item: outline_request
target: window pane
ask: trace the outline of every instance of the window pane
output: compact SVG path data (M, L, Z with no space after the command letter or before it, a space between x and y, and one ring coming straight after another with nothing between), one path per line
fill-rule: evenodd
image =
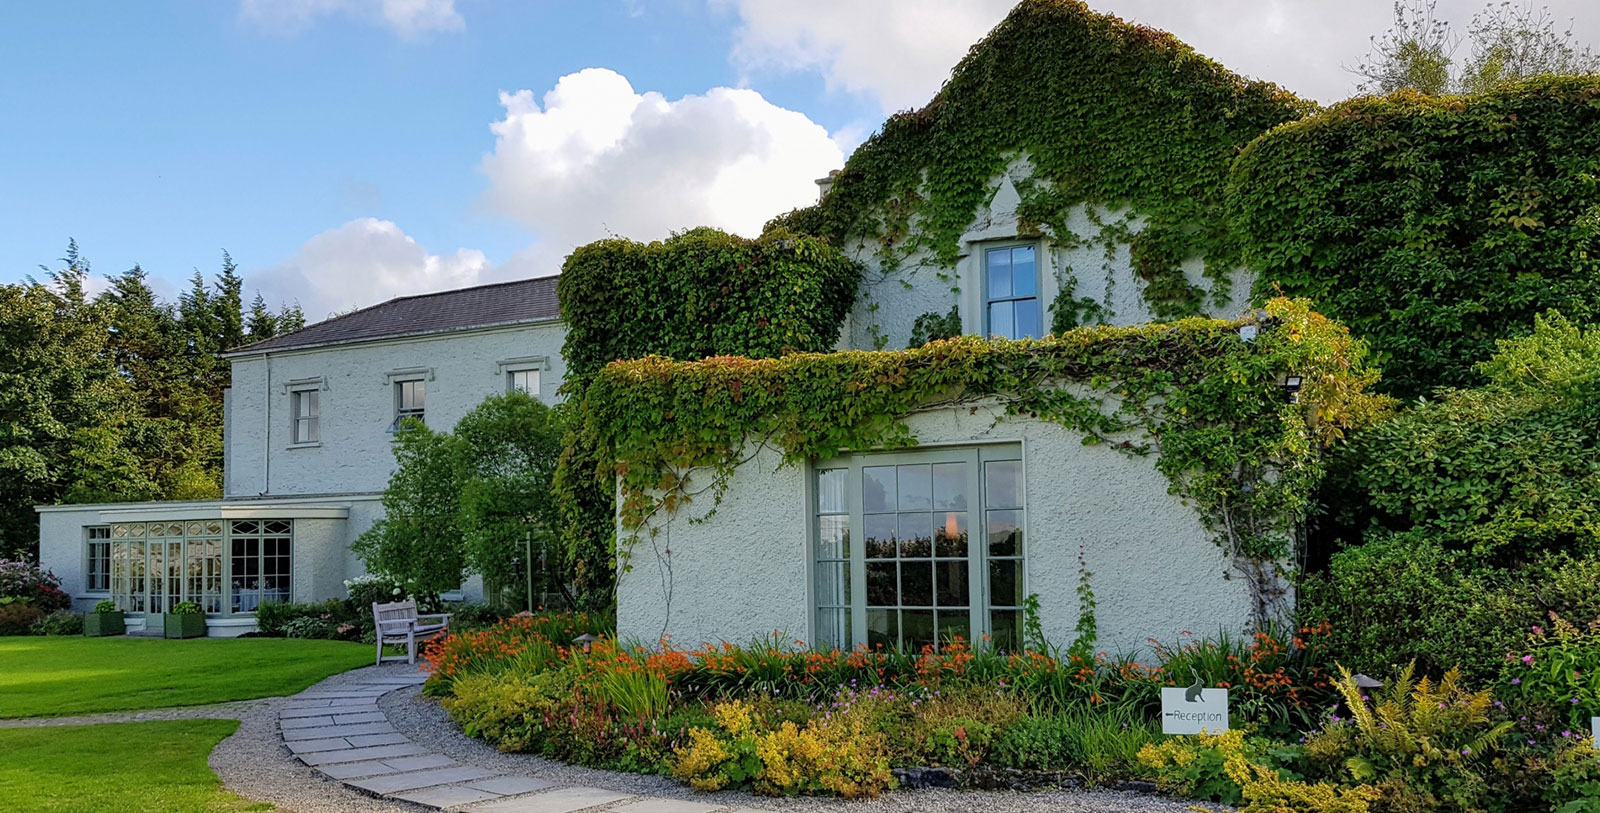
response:
M1023 513L1019 510L1010 509L987 512L988 553L992 556L1018 556L1023 554L1021 525Z
M1008 460L1006 461L991 461L985 464L985 480L986 502L988 508L1017 508L1022 506L1021 477L1021 460Z
M941 561L935 563L937 582L937 602L940 607L965 607L969 605L968 563L964 561Z
M933 508L937 510L949 509L964 510L968 507L967 502L966 463L936 463L932 466L933 488Z
M874 649L882 648L892 649L897 647L899 634L898 611L891 609L870 609L866 611L867 643L868 647Z
M924 513L898 514L897 538L899 542L899 555L903 558L928 558L932 556L932 534L931 515Z
M843 562L825 562L817 564L817 604L822 605L848 605L850 601L849 580L849 565Z
M319 393L313 392L304 393L308 402L307 413L307 417L316 418L319 414Z
M941 646L945 645L958 638L969 645L972 641L971 632L971 619L967 608L957 610L941 610L937 612L938 638Z
M847 504L845 490L848 480L848 469L830 469L817 471L817 486L818 514L838 514L847 512Z
M947 512L936 516L938 524L935 530L935 555L941 557L967 557L969 553L967 518L967 512Z
M894 558L896 554L894 537L896 530L896 514L870 514L865 517L865 555L868 559L881 558Z
M819 516L817 559L843 559L849 557L848 540L848 523L849 519L847 515Z
M862 502L862 510L867 512L895 511L894 501L898 492L894 466L863 467Z
M851 613L850 609L825 608L818 611L816 644L821 648L849 649L851 640L850 619Z
M991 648L1005 652L1016 652L1021 650L1021 613L1013 610L997 610L990 612Z
M1012 295L1018 297L1037 296L1035 248L1029 246L1012 248L1011 252L1012 274Z
M1009 297L1013 295L1011 261L1011 249L994 249L986 252L986 268L988 280L988 296L992 299Z
M1021 586L1020 560L1012 559L996 559L989 562L990 578L990 604L999 607L1016 607L1022 604Z
M901 604L905 606L932 607L933 603L932 563L925 561L909 561L901 563Z
M898 507L900 511L917 510L926 511L932 507L932 479L931 466L926 464L919 465L903 465L898 467Z
M1039 299L1015 300L1014 305L1015 310L1017 338L1037 338L1043 335L1040 324Z
M1014 310L1012 302L1007 301L993 303L989 304L989 335L1007 338L1015 338Z
M426 382L420 381L411 382L413 386L412 395L412 408L419 410L425 408Z
M866 563L867 593L867 604L875 606L892 606L898 604L898 592L896 582L896 563L891 562L870 562Z
M902 633L905 651L920 652L924 647L934 645L936 641L934 620L934 612L930 610L906 610L901 613Z

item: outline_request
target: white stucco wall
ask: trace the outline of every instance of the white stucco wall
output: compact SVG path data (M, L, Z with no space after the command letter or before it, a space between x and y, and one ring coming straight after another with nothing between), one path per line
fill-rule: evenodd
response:
M884 269L876 241L857 241L845 246L845 251L868 267L861 289L849 316L845 346L856 349L876 349L875 338L880 333L888 339L884 350L905 349L916 317L928 312L944 315L956 305L966 334L982 333L982 250L985 244L1018 240L1017 207L1021 199L1015 187L1033 172L1027 160L1013 160L1006 173L991 181L991 199L960 237L958 261L953 269L937 266L928 253L918 253ZM1078 205L1065 218L1069 230L1091 244L1069 247L1046 236L1040 258L1040 296L1043 327L1048 330L1052 317L1049 310L1065 279L1075 280L1074 297L1089 297L1106 309L1108 324L1129 325L1154 321L1154 315L1142 296L1146 283L1135 275L1127 244L1115 244L1109 257L1086 205ZM1195 257L1183 264L1187 280L1207 293L1204 315L1233 318L1248 308L1252 276L1242 268L1232 273L1223 304L1214 302L1214 283L1203 276L1204 260ZM1133 234L1143 229L1143 219L1135 213L1097 208L1094 217L1104 223L1126 222Z
M1249 623L1251 603L1244 581L1236 576L1193 512L1168 491L1168 482L1149 458L1132 457L1104 446L1082 446L1079 436L1053 423L1014 418L995 424L993 411L961 408L926 412L913 416L908 423L923 445L1013 441L1023 447L1026 502L1026 592L1040 595L1043 631L1054 643L1069 644L1078 615L1079 554L1082 549L1098 604L1099 648L1113 652L1145 653L1148 637L1172 643L1185 631L1208 635L1220 629L1241 630ZM778 630L807 641L813 640L807 581L810 541L806 483L810 467L779 467L777 455L765 451L739 469L713 518L692 524L683 513L667 522L653 542L647 535L633 548L632 569L619 579L619 632L653 642L664 630L680 645L725 641L739 643ZM672 592L669 607L662 580L669 548Z
M565 370L560 351L566 328L553 322L328 347L234 358L232 386L229 395L226 451L227 497L368 493L382 492L393 469L391 425L394 415L393 371L426 369L426 421L431 428L446 431L487 397L507 391L502 361L538 356L544 359L540 375L540 398L553 405ZM290 387L305 386L291 383L319 379L320 443L297 446L291 442Z

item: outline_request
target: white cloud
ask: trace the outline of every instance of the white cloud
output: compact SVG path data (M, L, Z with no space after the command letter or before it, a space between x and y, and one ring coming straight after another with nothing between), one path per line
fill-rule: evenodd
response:
M1004 17L1016 0L821 0L799 3L788 0L713 0L714 5L733 6L741 18L733 53L735 63L747 69L817 70L823 74L829 88L864 94L876 99L885 112L920 106L929 101L970 47Z
M414 37L426 32L458 30L464 27L464 21L455 8L455 0L241 0L240 13L243 19L268 28L292 31L304 28L319 18L335 14L344 14L361 19L380 20L404 38Z
M820 72L829 86L876 99L885 112L920 106L930 100L967 49L999 22L1014 4L1014 0L834 0L708 0L715 7L732 7L741 19L731 58L743 68ZM1340 2L1301 0L1209 0L1203 3L1166 0L1090 0L1095 9L1167 31L1235 72L1275 82L1301 95L1327 103L1354 95L1359 79L1343 68L1358 63L1369 49L1369 38L1388 29L1393 17L1393 0L1344 0ZM1578 42L1600 42L1600 5L1591 0L1539 0L1536 5L1547 6L1562 30L1570 17ZM1473 14L1485 8L1488 0L1439 0L1437 14L1464 35ZM1466 58L1469 49L1463 45L1456 56Z
M500 95L506 118L490 126L497 143L481 166L489 181L487 205L534 230L543 246L564 254L575 246L613 233L636 239L655 239L688 227L708 225L754 236L769 217L816 200L815 179L843 165L844 154L825 129L800 113L773 105L755 91L720 87L671 101L654 92L638 93L620 73L598 67L563 76L539 103L529 89Z
M309 321L320 321L332 314L377 303L397 296L446 290L478 284L495 275L483 252L464 248L447 255L432 254L390 221L362 217L313 237L300 246L288 260L274 267L246 273L247 285L260 291L268 302L298 302Z

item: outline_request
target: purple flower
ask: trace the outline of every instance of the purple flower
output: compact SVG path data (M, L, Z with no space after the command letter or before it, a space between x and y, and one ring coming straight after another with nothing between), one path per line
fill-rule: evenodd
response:
M1513 678L1510 682L1514 685L1520 684L1522 679L1518 678Z
M1570 701L1571 704L1577 704L1580 700L1576 697L1572 697Z
M1572 736L1572 732L1569 730L1563 730L1561 734L1562 738L1569 738Z
M1468 748L1464 748L1460 751L1462 755L1470 755L1472 749Z
M1534 657L1530 654L1528 655L1524 655L1521 660L1525 664L1531 665L1534 661Z

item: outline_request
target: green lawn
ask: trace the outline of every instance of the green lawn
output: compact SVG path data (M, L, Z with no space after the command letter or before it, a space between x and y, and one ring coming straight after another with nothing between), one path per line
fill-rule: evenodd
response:
M371 646L337 641L262 638L165 640L161 638L0 637L0 718L68 715L200 704L296 693L328 676L373 662Z
M36 811L158 811L182 812L266 810L273 806L247 800L222 789L220 781L206 763L211 750L239 726L232 720L185 720L0 730L0 798L7 813L32 813Z

